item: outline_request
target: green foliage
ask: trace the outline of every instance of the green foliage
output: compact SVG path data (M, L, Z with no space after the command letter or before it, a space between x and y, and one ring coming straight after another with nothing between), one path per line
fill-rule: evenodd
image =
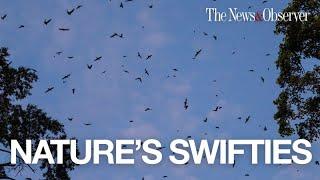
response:
M297 12L301 11L309 13L308 20L307 22L297 22L293 21L289 22L277 22L275 33L284 36L283 40L279 47L280 49L276 65L280 70L280 74L277 80L277 82L283 90L274 102L278 109L277 113L273 115L279 126L279 133L283 136L289 136L295 133L300 137L312 141L314 141L320 138L320 69L319 65L320 55L320 1L316 0L293 0L284 11L287 12Z
M22 67L15 68L10 66L11 63L6 59L10 56L6 48L1 48L0 51L0 147L4 147L0 149L0 153L10 155L10 151L6 150L10 148L10 143L11 139L16 139L22 147L25 147L25 140L30 139L36 144L42 139L66 139L67 137L62 124L49 116L35 105L29 104L25 106L19 105L19 101L31 95L30 90L32 89L32 85L38 78L35 70ZM70 179L68 173L69 171L73 169L75 165L70 158L69 148L64 148L64 165L50 165L46 160L41 160L40 166L37 168L43 170L43 176L47 179ZM25 164L20 160L17 165L13 165L7 162L0 164L0 178L9 178L6 172L10 170L16 171L20 171L27 168L34 170L31 166ZM51 147L52 154L56 156L55 148ZM36 151L35 146L33 146L33 153Z

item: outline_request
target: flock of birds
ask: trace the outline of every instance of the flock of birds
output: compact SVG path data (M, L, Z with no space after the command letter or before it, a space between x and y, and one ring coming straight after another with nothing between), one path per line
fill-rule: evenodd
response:
M77 6L66 10L66 15L70 16L74 14L75 12L80 10L84 5L77 5ZM142 60L151 61L153 56L152 54L147 54L143 56L141 52L137 52L136 57ZM122 39L126 37L123 33L115 32L109 35L110 38L117 38ZM203 49L199 49L195 50L194 55L190 59L194 60L198 60L199 56L203 53ZM182 104L184 110L188 110L190 106L188 98L185 98ZM68 79L73 75L70 73L64 75L61 79L63 83L67 83ZM251 119L251 115L244 117L238 117L237 120L244 120L244 123L248 123ZM119 8L124 8L128 2L132 2L135 0L125 0L119 4ZM43 25L48 26L53 20L52 18L48 18L43 20ZM55 88L54 86L50 86L43 92L46 94L51 93ZM175 73L172 75L167 75L167 78L172 77L176 77L176 73L179 71L178 68L174 68L171 70ZM215 106L212 110L212 112L217 112L219 111L224 107L220 106ZM62 51L58 51L54 54L53 58L60 56L65 52ZM103 57L102 56L98 56L93 59L94 62L102 61ZM143 83L143 77L136 77L133 79L140 83ZM61 31L70 31L70 28L63 27L59 27L58 30ZM144 74L147 78L150 74L150 71L146 68L144 70ZM1 20L4 21L8 18L8 14L4 14L1 16ZM93 63L91 64L87 64L86 67L88 70L92 70L93 66ZM152 111L152 107L146 107L144 110L145 112ZM72 87L71 92L73 95L76 94L76 89ZM260 76L261 83L264 83L266 79L262 76ZM25 25L22 24L17 27L20 29L25 28ZM216 35L211 36L214 40L218 40L218 36ZM93 123L83 123L84 126L91 126ZM249 69L248 72L254 73L257 70L253 69ZM205 37L210 35L206 32L201 32ZM208 118L207 116L203 121L203 123L208 123ZM68 117L67 120L72 121L75 119L72 117ZM265 125L262 130L266 131L269 129ZM75 56L67 56L67 59L73 59ZM129 70L123 69L123 72L129 74ZM315 165L320 165L319 161L315 161ZM152 4L147 7L152 8L155 6ZM253 7L251 4L247 9L252 9ZM193 138L190 135L185 138L188 139ZM264 4L269 1L265 0L261 3ZM234 55L238 52L234 51L233 50L232 55ZM130 119L129 123L134 123L134 121ZM270 53L266 53L265 56L270 56ZM216 130L220 128L219 126L215 126ZM166 147L161 147L157 149L160 150ZM250 176L247 172L244 176ZM103 71L102 74L104 74L108 71ZM161 178L168 178L166 175ZM235 163L231 166L235 168ZM212 82L217 82L217 80L213 80ZM142 180L146 178L142 177ZM193 32L196 33L195 29ZM266 69L269 71L269 68ZM127 56L123 56L124 58ZM204 133L205 135L208 133ZM28 179L32 178L25 178ZM144 26L141 27L144 28ZM212 0L215 1L217 0Z

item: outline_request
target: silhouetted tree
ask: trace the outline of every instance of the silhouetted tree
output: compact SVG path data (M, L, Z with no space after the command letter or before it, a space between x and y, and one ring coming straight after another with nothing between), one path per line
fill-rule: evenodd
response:
M35 105L30 104L23 106L19 104L20 101L30 95L31 95L30 91L32 88L32 83L38 80L35 70L22 67L15 68L11 67L11 63L7 60L9 56L7 48L1 48L0 51L0 148L1 158L4 154L10 157L10 143L11 139L16 139L20 143L21 147L25 147L25 140L30 139L34 144L38 143L40 139L66 139L66 134L64 130L64 126L59 122L57 120L53 119ZM31 166L26 164L18 157L18 161L16 165L12 165L9 161L0 163L0 178L5 178L10 179L8 176L8 171L14 171L19 172L27 168L34 172L37 170L41 170L45 179L70 179L68 173L69 171L74 169L75 165L71 160L69 152L71 148L67 147L64 151L64 164L60 165L51 165L45 160L41 160L38 167ZM56 157L56 149L52 147L51 151L54 157ZM36 148L34 145L32 150L34 155Z
M283 136L289 136L295 133L300 137L312 141L319 139L320 135L320 69L319 65L320 53L320 0L293 0L284 11L287 12L307 12L309 13L307 22L294 21L288 22L277 22L275 33L284 36L280 48L279 54L276 63L277 67L280 69L280 74L276 82L282 87L282 91L274 102L278 109L278 110L274 117L279 126L279 133Z

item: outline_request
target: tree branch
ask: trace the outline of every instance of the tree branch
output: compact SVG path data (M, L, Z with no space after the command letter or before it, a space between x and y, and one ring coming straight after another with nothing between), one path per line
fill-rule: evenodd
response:
M35 170L28 164L24 163L23 159L19 156L17 155L16 157L22 161L23 163L24 164L28 166L33 173L35 173ZM7 150L3 149L0 148L0 152L3 152L11 154L11 152ZM1 163L0 165L1 167Z

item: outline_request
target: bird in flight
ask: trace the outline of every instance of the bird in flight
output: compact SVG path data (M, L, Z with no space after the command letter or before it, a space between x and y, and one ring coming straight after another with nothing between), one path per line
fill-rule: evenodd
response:
M76 8L76 9L80 9L82 6L83 5L78 5Z
M320 165L319 161L318 160L316 161L315 162L316 165Z
M75 88L72 89L72 94L75 94Z
M260 76L262 77L260 77L262 82L264 83L265 81L264 77Z
M207 116L206 118L202 121L206 123L208 120Z
M143 111L148 112L146 111L151 111L153 109L149 108L147 108Z
M267 127L265 125L264 130L265 131L267 131Z
M98 56L100 57L96 57L94 61L98 61L101 60L102 56Z
M71 29L67 28L59 28L60 31L69 31Z
M64 80L70 77L71 75L72 74L69 74L65 75L63 78L62 76L62 80Z
M51 87L47 88L48 89L44 92L47 93L53 90L54 88L55 87Z
M21 25L17 28L21 29L19 28L24 28L26 26L23 25Z
M67 118L69 121L72 121L73 119L74 118L71 117Z
M188 104L188 100L189 99L185 98L184 105L184 109L187 110L189 106Z
M123 38L123 34L121 32L120 36L118 33L114 33L109 37L112 38L116 37Z
M91 65L87 64L87 68L90 69L92 69L93 65Z
M45 19L43 23L46 25L48 25L51 21L53 19Z
M142 78L141 77L138 77L134 79L137 80L141 83L142 83Z
M144 71L145 69L145 74L149 76L149 73L147 69L145 67Z
M196 52L193 58L194 59L196 59L199 54L201 53L202 49L200 49L197 51Z
M85 126L89 126L93 124L90 123L84 123Z
M120 8L123 8L124 7L122 1L120 4Z
M67 10L67 14L69 15L73 15L71 14L73 13L75 9L73 7L71 10Z
M1 19L4 20L7 16L7 14L3 14L5 15L1 16Z
M245 121L246 124L249 120L250 120L251 116L248 116Z
M216 41L217 40L217 36L215 35L213 35L213 37Z
M148 55L146 58L146 60L150 59L152 56L153 55Z
M220 106L215 106L217 107L213 110L211 110L216 112L223 107Z
M140 53L139 52L137 53L139 58L142 59L142 57Z

